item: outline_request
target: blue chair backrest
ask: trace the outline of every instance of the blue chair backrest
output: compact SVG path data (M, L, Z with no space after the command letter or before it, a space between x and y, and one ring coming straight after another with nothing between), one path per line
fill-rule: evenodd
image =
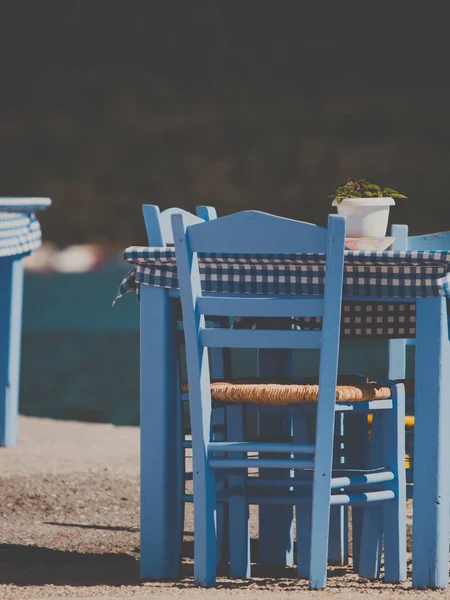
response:
M392 247L395 250L403 251L408 250L416 251L421 250L429 251L434 250L450 250L450 231L439 232L419 235L417 236L408 236L408 225L393 225L391 229L391 235L396 238Z
M216 209L208 206L196 206L196 216L182 209L173 207L165 210L161 212L158 206L154 205L146 204L142 207L148 239L149 246L156 247L164 247L168 245L173 245L173 239L171 219L172 214L180 213L184 214L187 222L191 225L218 218L217 217Z
M245 211L189 227L183 214L172 215L173 231L182 304L187 356L188 374L191 402L197 403L192 415L193 435L208 437L211 405L208 347L251 348L320 348L319 399L318 426L321 419L329 419L334 412L339 346L345 235L345 217L330 214L327 228L255 211ZM217 253L263 255L312 253L326 253L326 277L323 297L309 298L293 295L253 295L249 297L218 293L207 295L202 292L198 257L198 253L213 254ZM206 328L204 316L210 314L228 316L285 317L294 316L322 316L322 331L274 330L257 330ZM327 406L320 410L322 396L327 400ZM322 428L328 433L328 424Z

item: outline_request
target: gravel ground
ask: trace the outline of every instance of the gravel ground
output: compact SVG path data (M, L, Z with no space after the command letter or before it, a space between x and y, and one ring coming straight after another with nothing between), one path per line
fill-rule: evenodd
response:
M110 425L57 421L27 417L20 417L20 443L14 448L0 448L0 467L2 475L0 490L0 596L2 600L58 597L71 598L185 597L198 598L208 595L218 599L236 595L246 600L268 596L275 600L286 598L312 598L305 581L296 579L294 568L275 573L254 567L252 580L231 580L221 573L216 590L202 590L193 587L192 578L193 528L191 506L186 513L184 556L181 580L169 582L139 582L139 429L134 427L115 427ZM394 599L411 595L423 598L441 597L450 599L450 591L411 591L410 583L394 586L360 579L348 567L329 568L329 584L326 592L319 592L322 598L346 599L358 596ZM256 520L253 512L252 533L256 533Z

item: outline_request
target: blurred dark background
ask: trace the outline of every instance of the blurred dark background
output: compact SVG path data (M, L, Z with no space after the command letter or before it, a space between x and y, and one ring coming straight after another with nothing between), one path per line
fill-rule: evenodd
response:
M0 35L0 195L51 196L54 205L39 216L45 238L62 248L71 244L98 244L118 254L97 273L26 273L25 292L21 411L33 415L130 423L139 423L139 343L137 302L131 295L110 308L125 267L120 267L119 253L125 246L146 244L141 208L143 202L192 209L198 204L216 205L219 215L251 208L324 224L331 209L329 194L350 176L363 177L408 195L391 210L391 222L408 223L413 234L450 229L447 189L450 169L450 38L443 4L377 1L316 2L249 0L244 2L163 0L103 1L19 0L2 4ZM370 346L375 378L381 368Z
M450 41L447 22L437 3L414 7L408 2L307 2L249 0L242 2L153 0L128 2L18 1L3 4L1 29L0 162L1 194L51 196L54 206L41 216L45 237L61 245L92 242L118 248L146 242L140 207L143 202L188 208L204 203L216 206L220 215L251 207L325 224L330 207L329 193L350 176L361 176L398 189L409 197L391 210L391 220L408 223L413 234L450 228L450 214L446 192L450 160Z

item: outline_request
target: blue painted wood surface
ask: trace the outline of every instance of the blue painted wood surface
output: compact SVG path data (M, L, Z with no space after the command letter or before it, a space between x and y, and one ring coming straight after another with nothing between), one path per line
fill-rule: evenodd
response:
M295 509L297 548L297 573L299 578L309 578L310 572L311 550L311 511L310 507L303 504L296 504ZM304 414L299 413L293 416L293 442L299 445L310 444L312 440L312 425L308 416ZM305 471L297 470L294 474L295 482L307 483L308 479Z
M140 404L141 452L140 570L141 578L175 578L179 573L183 527L183 466L182 459L181 404L179 398L175 304L163 288L143 286L140 300L141 322L141 357L140 374L141 400Z
M389 362L388 369L388 378L393 380L400 379L404 379L406 376L406 344L405 340L399 339L395 339L387 341L388 349ZM395 250L403 251L408 249L408 228L404 225L393 225L391 229L391 235L396 238L391 249Z
M359 533L353 527L353 536L360 534L362 539L357 541L359 548L359 558L358 571L361 576L374 579L380 576L383 535L383 507L376 504L365 509L365 519L360 521L361 530ZM370 447L368 459L368 464L369 468L374 469L379 468L383 460L383 414L381 411L373 415L371 428ZM355 539L353 544L355 548Z
M196 310L196 298L202 295L198 262L192 260L192 252L185 235L186 227L182 215L173 215L172 220L181 294L186 345L192 437L194 488L195 499L194 507L194 580L196 584L207 587L215 585L216 571L216 504L215 475L208 461L207 445L212 439L212 415L208 348L199 343L199 332L205 328L205 317ZM234 549L230 548L230 560L233 561L231 555Z
M0 446L11 446L17 442L18 429L19 389L20 371L21 335L23 287L23 261L20 257L7 257L0 259Z
M330 530L328 548L328 562L329 564L342 566L348 564L348 508L344 506L336 506L330 508ZM345 415L342 413L336 413L333 459L333 468L342 468L345 458Z
M393 395L394 407L393 411L387 411L382 414L382 464L391 466L394 476L392 488L396 497L390 502L382 504L383 516L385 581L393 583L405 581L407 576L406 537L406 476L404 459L405 453L405 431L404 427L405 413L405 398L404 385L393 387ZM365 518L370 519L370 513L366 513Z
M201 252L201 248L214 248L213 253L236 253L240 254L264 252L264 254L314 252L324 252L327 236L327 229L314 224L297 221L279 216L275 222L272 215L259 211L244 211L223 217L218 221L217 219L207 224L203 224L192 231L191 248L192 252ZM249 238L247 234L249 228L258 228L257 239ZM292 244L293 235L297 236L297 244Z
M450 451L446 429L449 423L449 387L448 367L450 363L447 304L445 300L437 298L417 300L416 367L416 385L414 402L415 420L414 447L422 449L414 454L414 507L413 534L413 586L418 587L448 587L448 508L443 509L448 503L449 494L448 459ZM394 225L391 234L396 237L394 250L450 250L450 235L448 231L409 237L407 225ZM398 378L405 377L405 358L406 344L404 340L391 340L389 344L389 375ZM441 444L429 446L429 438L435 439L442 430Z
M445 231L443 232L439 232L414 236L409 236L407 239L407 250L446 250L450 249L450 231Z
M335 399L338 369L344 256L345 232L345 220L329 219L329 233L327 243L326 277L322 326L322 342L319 375L319 395L317 413L315 463L314 467L311 530L310 588L319 589L326 586L326 574L328 558L328 548L330 509L330 500L333 457L335 417Z
M447 587L449 582L448 558L449 530L450 482L448 460L450 453L449 441L450 409L450 349L447 306L447 300L443 298L424 298L417 300L415 413L414 443L416 448L420 448L420 452L415 452L413 506L414 511L413 526L413 586L418 587Z
M179 213L184 215L189 225L197 224L217 218L216 210L212 207L206 206L198 206L196 210L197 216L183 209L172 207L161 212L158 206L154 205L144 204L142 208L148 238L149 246L156 247L162 247L173 244L173 237L171 221L171 215Z

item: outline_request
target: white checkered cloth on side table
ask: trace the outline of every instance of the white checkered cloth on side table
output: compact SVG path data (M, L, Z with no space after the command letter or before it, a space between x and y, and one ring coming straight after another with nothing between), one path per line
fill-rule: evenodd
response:
M12 256L25 256L37 250L41 246L42 240L41 229L34 213L47 208L52 204L50 198L38 198L30 197L26 198L8 197L0 197L0 258Z
M360 299L356 301L347 301L343 304L341 333L343 337L361 337L410 338L415 336L415 303L363 302L363 297L412 299L427 297L450 296L450 251L385 251L381 252L365 251L345 251L345 258L343 295ZM246 255L200 254L200 274L205 292L220 292L258 294L280 294L319 295L323 293L325 274L325 254L264 255ZM120 285L118 298L133 290L138 291L140 285L151 285L173 289L178 287L175 253L173 248L130 247L125 250L124 256L126 261L134 265ZM297 318L294 326L311 329L320 328L320 320L313 318ZM239 326L258 327L259 319L242 319Z
M19 255L23 256L32 253L40 247L42 242L41 229L39 223L34 214L14 213L0 211L0 258L5 257Z

